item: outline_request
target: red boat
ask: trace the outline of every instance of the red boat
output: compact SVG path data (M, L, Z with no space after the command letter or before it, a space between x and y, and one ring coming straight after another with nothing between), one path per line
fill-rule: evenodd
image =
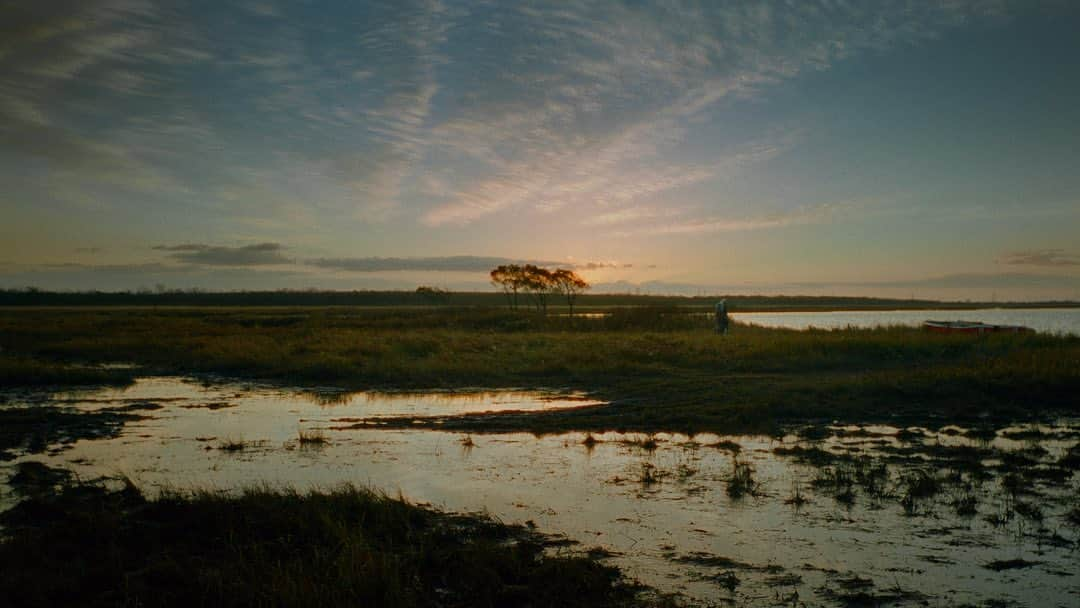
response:
M997 333L1015 333L1030 332L1035 331L1031 328L1017 325L998 325L969 321L936 321L928 320L923 323L923 328L928 331L939 333L961 333L970 334Z

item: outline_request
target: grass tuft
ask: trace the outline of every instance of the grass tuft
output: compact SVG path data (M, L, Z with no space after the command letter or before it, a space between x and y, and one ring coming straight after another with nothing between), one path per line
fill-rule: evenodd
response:
M246 450L250 443L244 441L242 438L232 437L227 437L219 442L218 447L219 450L227 452L238 452Z
M310 431L298 430L298 442L301 447L321 447L326 445L330 442L325 435L324 431L320 429Z
M753 496L756 495L758 485L753 476L753 470L749 463L743 462L734 457L732 472L726 483L726 491L729 497L737 499L747 495Z

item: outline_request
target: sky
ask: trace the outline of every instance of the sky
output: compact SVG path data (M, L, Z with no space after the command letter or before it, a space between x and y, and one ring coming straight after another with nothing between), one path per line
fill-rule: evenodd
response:
M600 291L706 294L824 294L983 300L1080 299L1080 3L1054 0L647 2L393 0L389 2L72 0L0 1L0 287L62 289L411 289L419 285L488 290L487 271L500 263L529 262L575 269Z

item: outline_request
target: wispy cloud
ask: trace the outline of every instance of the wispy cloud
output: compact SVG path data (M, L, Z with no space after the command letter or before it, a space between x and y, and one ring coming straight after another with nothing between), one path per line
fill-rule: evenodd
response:
M1080 266L1080 255L1069 253L1063 249L1042 249L1040 250L1029 250L1010 252L1005 254L998 259L1000 263L1008 265L1025 266L1064 267Z
M838 283L831 285L878 287L912 288L935 287L957 289L1031 288L1050 288L1075 289L1080 288L1080 277L1065 277L1047 274L1021 273L957 273L927 278ZM793 283L793 285L822 285L813 283Z
M606 236L691 235L827 223L850 217L843 204L796 206L835 197L873 196L873 187L854 178L833 186L801 175L807 163L773 181L817 135L813 124L785 114L786 87L854 56L907 48L1025 4L1016 0L870 3L805 0L610 2L543 0L528 3L389 0L321 5L270 0L200 3L147 0L62 0L40 3L0 2L0 181L5 187L5 204L25 217L91 217L64 211L102 208L88 243L123 241L226 243L162 247L156 255L167 266L231 267L284 265L311 274L429 271L482 272L510 257L349 257L358 254L422 255L448 251L492 251L538 257L576 239L596 236L586 251L597 258L624 255L628 244L605 242ZM1009 253L1000 261L1014 266L1074 267L1075 252L1035 250ZM625 263L594 261L575 264L581 270L611 270ZM108 260L125 260L123 242L110 245ZM157 217L152 228L132 217ZM510 241L524 234L535 235L536 242Z
M268 242L243 246L230 247L226 246L214 246L202 244L186 244L166 246L156 246L152 249L169 252L170 257L178 261L190 264L214 266L253 266L287 264L292 261L283 255L284 245Z
M581 270L594 270L631 267L617 262L591 262L579 263L544 260L462 255L463 256L417 257L406 258L396 257L321 258L304 261L308 265L324 269L354 272L407 272L416 271L439 272L487 272L497 266L507 264L532 264L543 267L560 267Z
M724 156L690 162L679 158L678 150L693 136L696 127L725 101L753 96L770 85L810 70L822 70L855 53L933 38L946 29L1003 9L973 2L910 6L763 2L747 5L736 3L597 6L587 2L559 2L496 12L490 19L505 35L500 41L510 61L492 67L467 95L471 103L432 130L432 145L483 164L489 169L474 179L464 179L422 218L428 225L467 224L510 208L528 207L542 211L586 207L616 206L636 201L651 205L656 195L725 176L734 164L764 163L795 144L797 133L781 133L783 141L739 158Z
M817 224L830 222L836 217L859 207L858 203L828 203L801 207L791 211L784 211L759 216L739 218L710 216L663 223L651 222L647 225L635 228L619 230L615 234L621 237L651 235L672 235L763 230L788 226Z
M352 222L386 219L399 208L403 183L423 154L425 124L439 87L434 69L443 62L439 49L452 20L438 0L407 0L371 3L327 11L274 2L201 6L145 0L92 0L51 3L30 9L11 2L0 6L0 155L12 154L22 167L11 177L41 183L25 166L41 158L51 163L47 191L57 201L83 203L85 198L130 200L117 192L140 194L140 204L225 208L230 216L267 215L214 197L217 191L250 187L252 174L271 174L267 183L283 197L305 202L307 193L318 192L323 206ZM363 87L348 82L363 72Z
M682 214L682 209L660 208L652 206L637 206L624 208L613 211L599 213L586 218L581 223L586 226L608 226L661 218L668 218Z
M299 203L320 207L320 218L352 222L380 221L403 214L432 226L466 224L514 207L544 212L585 209L602 225L623 207L656 205L658 198L771 160L798 143L798 132L777 132L749 150L732 151L726 144L692 158L679 153L721 103L750 96L808 70L824 69L852 54L930 39L948 28L1006 10L1011 3L958 0L947 3L880 5L770 0L752 3L596 3L584 1L455 4L432 0L357 3L331 11L283 2L220 3L210 7L145 0L93 0L49 3L31 10L9 2L0 9L0 147L24 165L36 158L50 162L50 192L55 199L135 200L112 195L119 190L165 207L224 210L231 216L265 218L273 212L220 197L217 193L263 186L290 206ZM451 177L434 193L417 184L439 171ZM38 184L37 176L19 169L11 177Z

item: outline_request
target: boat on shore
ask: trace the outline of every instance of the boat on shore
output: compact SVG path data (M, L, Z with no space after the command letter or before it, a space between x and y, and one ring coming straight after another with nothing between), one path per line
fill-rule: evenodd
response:
M923 328L928 331L938 333L957 333L972 334L995 333L1016 333L1033 332L1033 328L1017 325L998 325L972 321L938 321L928 320L923 323Z

